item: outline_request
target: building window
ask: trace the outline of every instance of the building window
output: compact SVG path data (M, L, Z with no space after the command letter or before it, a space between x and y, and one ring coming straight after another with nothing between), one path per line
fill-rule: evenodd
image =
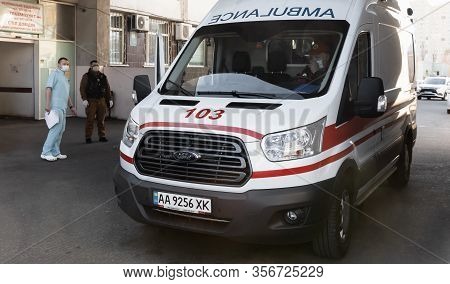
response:
M110 64L115 65L124 64L124 15L120 13L116 13L112 12L110 18L111 23L110 24Z
M199 46L194 54L191 59L189 66L193 66L193 67L197 66L204 67L206 64L205 60L206 56L206 46L205 39Z
M153 65L155 62L155 51L156 39L158 31L160 32L163 38L165 51L165 62L167 65L170 64L170 51L169 22L150 18L150 29L146 36L146 65Z

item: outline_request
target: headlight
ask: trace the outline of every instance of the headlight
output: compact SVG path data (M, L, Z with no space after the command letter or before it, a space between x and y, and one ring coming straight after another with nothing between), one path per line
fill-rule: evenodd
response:
M122 141L126 146L131 147L134 143L137 138L138 138L139 130L139 125L130 117L128 120L124 130Z
M322 142L324 129L326 121L326 118L325 118L317 122L307 126L283 132L268 135L263 138L262 143L262 148L266 156L270 161L275 162L306 158L319 154L322 149Z

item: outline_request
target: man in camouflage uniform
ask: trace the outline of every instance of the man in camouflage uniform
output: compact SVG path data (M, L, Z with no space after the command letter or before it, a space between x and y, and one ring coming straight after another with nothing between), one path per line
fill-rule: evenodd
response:
M94 60L90 64L90 68L88 72L83 75L80 86L80 91L83 104L86 109L87 118L86 122L85 131L86 144L92 143L92 135L94 127L94 121L97 121L98 134L100 142L107 142L106 136L105 121L107 110L107 103L111 109L114 103L111 99L111 90L106 75L100 72L98 61Z

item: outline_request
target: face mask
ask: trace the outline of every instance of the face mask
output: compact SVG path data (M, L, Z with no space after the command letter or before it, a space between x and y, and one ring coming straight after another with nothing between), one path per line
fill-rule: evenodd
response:
M70 66L68 65L62 65L61 67L61 71L66 72L68 72L70 70Z
M100 68L99 66L95 66L91 68L93 69L92 70L95 72L99 72Z

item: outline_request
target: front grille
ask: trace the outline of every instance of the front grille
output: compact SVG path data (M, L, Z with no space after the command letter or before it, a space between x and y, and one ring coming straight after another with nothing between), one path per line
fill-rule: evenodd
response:
M421 89L420 93L436 93L438 92L434 89Z
M136 152L135 159L136 166L139 173L146 176L179 181L205 184L212 185L219 185L236 187L244 185L251 176L251 169L246 150L242 141L238 138L227 136L187 132L165 131L148 131L142 139ZM178 161L173 154L180 151L187 151L195 153L201 156L199 160L191 162Z

